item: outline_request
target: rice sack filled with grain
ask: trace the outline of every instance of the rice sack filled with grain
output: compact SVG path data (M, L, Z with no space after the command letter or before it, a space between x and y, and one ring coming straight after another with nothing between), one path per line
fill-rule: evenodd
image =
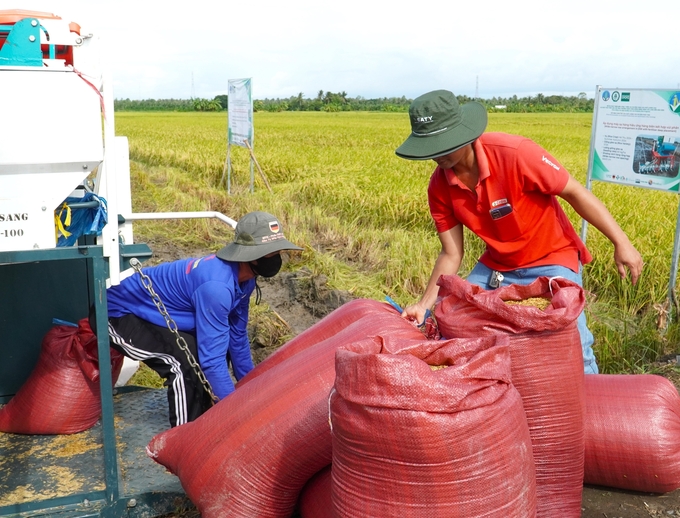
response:
M297 510L301 518L334 518L332 502L332 497L331 488L332 480L331 465L328 465L312 477L301 490L297 505Z
M336 352L336 380L330 403L333 444L332 479L332 497L334 516L342 518L470 518L492 516L508 518L528 518L536 515L535 469L530 437L520 395L511 383L508 337L498 337L415 342L409 346L393 337L386 337L382 353L342 351Z
M676 388L668 379L657 375L607 375L600 374L585 376L585 455L584 482L591 484L643 492L665 493L680 488L680 397Z
M329 314L325 317L284 344L260 363L237 383L237 388L241 386L294 355L326 339L335 335L351 324L364 317L371 315L381 316L394 311L387 303L369 299L356 299L346 303Z
M503 335L508 337L513 383L522 397L530 432L536 469L537 517L580 517L584 462L584 442L583 419L584 406L582 349L576 321L585 304L584 289L567 279L541 277L529 285L511 285L487 291L456 276L443 276L438 280L440 297L435 307L435 315L443 338ZM519 304L508 304L508 301L522 301L531 298L549 299L550 303L545 309Z
M147 446L147 454L178 476L187 495L199 510L203 518L254 517L263 518L272 517L289 518L294 510L301 488L319 471L331 463L331 438L328 421L328 396L335 380L335 353L337 349L349 347L358 352L378 352L382 350L383 336L396 335L413 338L422 338L422 333L386 304L382 304L379 312L360 317L333 335L305 348L240 386L231 394L194 421L156 435Z
M101 416L100 383L97 338L91 329L87 317L74 326L62 324L53 326L44 336L38 361L28 378L7 405L0 409L0 431L13 433L46 435L79 433L95 425ZM113 385L117 380L123 365L123 355L110 348L112 377Z

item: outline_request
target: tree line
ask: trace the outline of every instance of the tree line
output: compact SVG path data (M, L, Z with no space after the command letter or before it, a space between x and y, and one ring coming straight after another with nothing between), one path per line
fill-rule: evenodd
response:
M288 111L323 111L327 112L360 111L406 112L412 100L405 97L390 97L367 99L361 96L351 97L344 91L336 93L320 90L314 98L305 98L303 93L287 98L269 98L253 100L253 111L283 112ZM546 95L539 93L534 96L519 97L515 95L509 98L495 97L488 99L474 98L463 95L456 96L461 104L474 100L483 104L489 112L592 112L594 108L594 99L589 99L583 91L576 96ZM114 100L114 111L224 111L228 107L228 95L219 95L211 99L194 98L190 99L153 99L141 100L119 99Z

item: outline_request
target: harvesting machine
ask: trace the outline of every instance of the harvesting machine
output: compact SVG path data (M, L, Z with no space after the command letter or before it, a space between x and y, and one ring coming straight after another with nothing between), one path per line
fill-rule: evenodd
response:
M0 404L9 402L29 377L39 357L42 339L55 320L77 322L93 310L98 329L107 329L106 286L119 283L134 257L142 263L152 255L147 245L133 243L132 220L153 218L218 217L233 226L233 219L212 213L132 214L127 138L115 136L113 100L110 77L102 64L100 38L51 13L17 10L0 12L0 112L4 121L0 126L0 394ZM109 517L153 517L173 511L186 498L177 479L147 457L144 448L153 435L168 428L165 390L113 389L108 336L101 332L97 340L100 369L101 419L93 428L71 436L0 434L0 516ZM99 233L79 235L74 243L61 242L57 239L55 218L67 199L69 211L104 211L109 216Z
M665 142L663 137L659 137L656 141L655 139L647 153L647 161L639 163L638 171L642 174L649 174L669 176L673 176L677 175L680 162L680 154L677 143Z

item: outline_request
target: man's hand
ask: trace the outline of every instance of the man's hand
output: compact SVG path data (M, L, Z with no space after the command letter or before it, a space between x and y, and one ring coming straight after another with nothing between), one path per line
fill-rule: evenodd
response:
M635 285L640 277L644 263L641 256L635 247L629 242L615 247L614 256L618 271L622 279L626 279L627 273L626 268L630 272L632 285Z
M601 201L592 193L570 176L567 184L559 196L569 203L580 216L596 228L611 241L615 248L614 257L620 277L625 279L627 275L626 267L630 272L632 285L636 284L642 270L643 262L639 253L619 226Z
M427 309L423 307L420 303L416 303L405 308L404 309L401 314L402 317L408 320L415 321L417 325L421 326L424 322L426 317Z

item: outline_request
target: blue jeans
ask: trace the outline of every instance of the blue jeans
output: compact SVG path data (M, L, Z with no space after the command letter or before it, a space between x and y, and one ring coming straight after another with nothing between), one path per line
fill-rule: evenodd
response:
M563 277L582 286L582 267L577 274L567 267L555 265L548 265L502 272L504 278L502 285L516 284L521 285L529 285L540 276L553 277ZM595 339L587 326L585 312L581 312L577 320L577 325L580 336L584 361L584 374L597 374L599 371L592 347ZM489 284L490 277L493 270L478 262L468 276L467 281L488 290L493 289Z

